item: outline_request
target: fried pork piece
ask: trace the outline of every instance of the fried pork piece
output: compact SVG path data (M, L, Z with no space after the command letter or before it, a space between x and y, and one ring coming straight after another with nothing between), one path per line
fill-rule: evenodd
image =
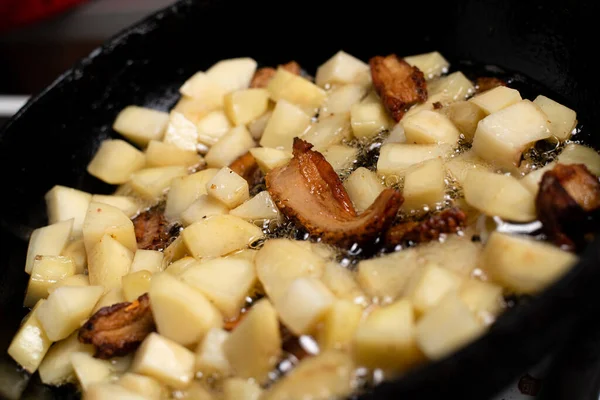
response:
M411 221L405 222L392 226L387 232L385 238L385 243L386 247L393 247L399 244L414 243L423 243L439 239L440 235L456 233L465 226L467 218L467 214L458 208L452 208L432 215L426 219L421 221Z
M361 214L357 214L345 189L337 174L321 153L311 150L312 144L295 137L293 148L293 159L286 165L270 171L266 177L267 189L280 210L289 218L301 226L314 236L321 237L324 242L342 247L348 247L355 243L360 245L369 244L391 225L403 200L402 194L392 189L386 189L379 195L371 206Z
M255 159L249 151L238 158L229 165L229 168L239 175L243 177L247 181L250 188L254 187L257 184L262 180L263 174L258 165Z
M585 165L581 164L566 165L558 164L554 168L543 175L536 199L536 206L538 218L542 223L544 232L556 245L568 250L582 250L586 243L586 234L593 231L600 205L600 184L597 177L589 171Z
M275 74L277 69L270 67L264 67L258 69L255 73L252 79L250 84L250 88L266 88L268 84ZM279 66L296 75L300 75L302 71L300 66L296 61L291 61L287 63Z
M121 303L99 309L80 329L78 336L80 342L94 345L96 349L95 357L103 359L126 355L135 350L148 335L156 330L153 318L148 294L144 294L134 301Z
M385 57L377 56L371 58L369 62L371 70L372 82L384 105L395 121L400 121L407 110L414 104L425 102L428 98L425 78L423 73L416 67L412 66L402 59L393 54Z
M476 94L481 93L499 86L507 86L507 84L504 80L494 77L478 77L476 80Z
M141 213L133 219L134 228L137 242L139 249L154 250L163 250L180 234L180 226L176 224L169 224L164 215L164 204L161 204Z

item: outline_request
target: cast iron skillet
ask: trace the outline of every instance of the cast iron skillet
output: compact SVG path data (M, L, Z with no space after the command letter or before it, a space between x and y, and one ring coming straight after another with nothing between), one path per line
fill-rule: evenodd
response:
M7 347L25 311L21 308L27 277L23 270L28 234L45 223L43 194L57 183L97 193L112 189L87 175L84 170L101 140L117 135L109 128L118 111L131 103L167 110L178 98L176 89L187 77L221 59L248 55L268 66L294 59L310 71L340 49L366 60L372 55L394 53L406 55L438 50L457 65L466 60L497 65L538 81L536 90L577 110L583 128L581 136L598 148L599 138L591 133L600 128L598 120L600 86L595 67L587 58L595 50L580 45L593 34L596 13L594 2L583 1L552 6L546 1L450 1L443 3L370 1L362 3L307 0L293 4L275 1L211 0L197 2L183 1L126 30L71 69L27 105L0 131L0 169L4 186L0 202L0 322L0 346ZM547 291L501 316L484 337L449 358L413 371L400 380L380 385L367 398L437 399L451 395L463 399L485 399L495 393L543 355L562 342L580 316L596 312L600 301L600 240L588 248L580 264ZM72 389L50 389L19 371L4 351L0 369L0 390L4 397L45 399L76 397Z

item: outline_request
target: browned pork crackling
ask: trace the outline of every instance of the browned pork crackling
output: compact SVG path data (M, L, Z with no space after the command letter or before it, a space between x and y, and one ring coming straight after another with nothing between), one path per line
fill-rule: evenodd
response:
M249 151L232 162L228 167L247 181L250 188L251 188L260 182L263 178L263 174L258 165L255 159Z
M164 250L179 234L180 229L179 225L169 223L164 216L164 204L161 204L141 213L133 219L134 228L137 244L139 249L152 250Z
M504 80L494 77L480 77L476 79L476 94L484 92L500 86L507 86L507 84Z
M258 69L255 73L252 79L250 84L250 88L266 88L268 84L276 73L276 69L271 67L264 67ZM296 61L291 61L285 64L279 66L280 67L296 75L300 75L302 71L300 66Z

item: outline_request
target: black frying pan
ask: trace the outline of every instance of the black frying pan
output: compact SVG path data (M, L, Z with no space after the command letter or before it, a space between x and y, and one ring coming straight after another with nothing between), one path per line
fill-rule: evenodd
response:
M23 270L28 236L32 230L45 224L43 194L56 183L98 193L113 190L86 174L85 168L101 140L116 135L109 127L120 109L132 103L166 110L176 103L178 86L189 76L223 58L249 56L268 66L294 59L311 72L340 48L365 60L374 55L397 52L400 56L438 50L452 61L455 68L477 69L488 64L502 66L522 86L560 101L577 111L583 130L579 136L600 149L600 138L594 134L599 128L600 86L594 62L597 8L593 1L566 2L553 6L547 1L495 1L398 2L370 1L359 3L306 0L302 2L224 0L199 2L183 1L130 28L80 62L29 103L0 131L0 169L4 186L0 202L0 347L6 349L25 311L21 307L27 277ZM600 302L600 240L588 248L580 264L561 280L533 300L524 303L502 315L485 336L451 357L411 372L399 381L382 384L368 398L436 399L452 395L462 399L485 399L492 395L562 342L581 316L596 313ZM52 389L42 386L36 376L28 380L4 352L0 364L0 392L17 397L23 391L23 398L65 398L76 396L71 389ZM583 47L590 38L592 47Z

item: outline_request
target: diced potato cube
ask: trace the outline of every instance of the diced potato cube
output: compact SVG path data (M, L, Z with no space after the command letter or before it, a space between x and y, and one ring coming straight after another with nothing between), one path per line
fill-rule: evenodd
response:
M224 352L223 345L229 336L229 332L218 328L214 328L209 330L196 349L195 362L195 371L200 372L205 376L210 376L214 374L221 375L226 375L230 372L231 367Z
M283 99L288 102L301 106L306 106L316 108L320 106L324 101L326 97L326 92L322 89L303 77L292 73L279 66L276 73L268 84L267 89L272 100L278 102Z
M83 400L113 400L117 399L122 400L143 400L147 398L138 394L119 385L112 383L102 382L93 384L86 390L83 396Z
M215 78L209 76L203 72L197 72L182 85L179 90L182 95L190 97L194 99L208 107L218 107L223 105L223 97L227 92L228 90L217 82Z
M425 76L426 79L431 79L441 75L447 73L450 64L439 52L436 51L427 53L404 57L405 61L412 66L415 66L421 70Z
M249 199L249 186L247 181L228 167L223 167L210 181L206 183L206 191L208 195L220 201L231 209L238 206Z
M74 370L70 360L70 355L77 352L85 352L91 355L94 353L94 346L89 344L83 344L79 341L77 331L68 338L54 344L47 353L38 369L41 381L45 384L58 386L68 382L74 382L76 378Z
M447 269L442 268L439 266L431 263L419 269L416 274L412 276L406 291L406 296L412 303L416 312L420 314L424 313L438 304L441 299L449 292L456 291L462 282L461 277Z
M259 400L263 391L254 381L238 378L229 378L223 381L223 396L224 400Z
M88 208L87 214L83 226L83 237L86 250L89 256L93 248L106 233L116 240L132 251L137 250L137 244L133 224L130 218L117 208L106 204L92 202Z
M193 150L188 149L184 149L172 143L156 141L152 140L149 144L146 150L146 155L147 165L151 167L178 166L179 165L188 167L202 164L203 159L196 151L195 144Z
M121 287L117 288L108 290L110 291L105 292L103 296L99 300L94 307L91 314L96 313L100 308L111 306L115 304L124 302L126 301L123 294Z
M277 311L280 318L286 327L297 336L312 333L317 324L321 321L329 309L333 304L335 297L321 281L315 278L303 277L294 280L290 283L284 295L274 302ZM298 299L302 299L303 307L298 307Z
M205 160L210 168L221 168L229 165L236 159L255 146L254 140L244 125L240 125L232 129L226 134L214 145L211 148L205 156Z
M416 338L419 346L425 355L434 360L440 359L473 340L483 333L484 327L478 322L465 303L460 299L456 293L450 293L442 299L436 307L430 310L417 322L416 329Z
M160 400L164 397L166 390L162 385L155 380L149 377L143 375L127 372L117 381L119 385L130 391L138 394L148 400ZM110 399L114 400L115 396Z
M407 210L419 210L425 207L431 209L444 200L445 188L445 168L440 158L436 158L422 162L412 167L406 171L403 193L405 200L402 207Z
M381 99L374 88L371 88L368 92L366 96L361 100L361 104L381 103Z
M538 192L540 183L544 173L551 170L556 166L557 162L550 162L544 166L528 173L525 177L523 177L520 181L524 187L530 191L535 197Z
M170 166L166 167L145 168L131 175L131 182L132 188L140 195L145 198L151 200L156 200L160 198L175 178L185 176L188 174L187 168L183 166Z
M58 222L73 219L73 230L71 234L74 237L80 237L83 223L92 195L88 193L79 190L57 185L45 194L45 199L47 207L48 221L49 224L54 224Z
M483 323L490 323L497 314L499 314L503 306L503 299L502 295L503 289L501 286L492 283L471 279L467 279L462 284L459 290L458 294L460 298L467 306L478 318Z
M419 261L424 264L431 263L436 264L463 277L469 277L475 268L479 266L482 248L481 243L474 243L468 235L461 236L457 235L448 235L443 242L437 240L427 243L419 245L416 251ZM447 256L452 253L452 257Z
M366 298L365 294L361 289L356 281L355 275L352 271L337 262L333 261L326 264L321 279L322 281L334 295L340 299L349 300L356 303L364 303Z
M262 191L247 201L230 211L230 214L251 222L271 220L269 221L278 221L281 217L279 210L272 199L268 191Z
M201 292L176 278L170 274L164 273L155 275L152 279L149 294L152 305L152 310L158 332L164 337L186 346L195 344L212 328L218 328L222 326L222 317L219 312Z
M120 139L114 139L110 140L104 140L95 154L94 157L87 167L87 172L93 176L109 184L121 184L127 182L133 173L144 167L146 161L143 153L130 144Z
M191 204L185 211L181 213L181 219L185 226L188 226L203 219L210 216L228 214L230 209L226 205L212 197L205 195L201 195L198 199Z
M150 250L138 249L135 253L133 259L130 269L130 273L134 273L140 271L147 271L152 274L160 272L163 269L164 253L154 250Z
M469 101L481 108L487 115L494 113L518 102L522 100L521 96L518 90L517 90L503 86L499 86L472 97Z
M56 256L60 255L67 244L72 233L73 219L59 222L34 230L31 235L29 241L25 266L25 272L30 274L33 268L35 260L38 255Z
M360 323L356 331L353 342L353 356L357 364L370 368L381 368L385 370L402 371L420 361L421 356L416 344L415 335L415 318L412 303L404 298L390 305L378 308L372 311L364 321Z
M171 181L171 185L167 197L165 212L166 218L176 218L201 196L207 194L206 185L217 173L219 170L215 168L208 168L190 175L176 178Z
M325 264L324 260L309 248L302 247L296 241L284 239L271 239L265 242L263 246L256 255L255 261L258 277L269 298L276 302L286 293L291 282L300 277L313 277L318 278L322 275Z
M589 170L591 172L596 175L600 175L600 155L595 149L578 144L571 143L565 146L565 147L559 155L557 159L559 163L567 165L574 164L584 164Z
M346 350L350 347L356 330L362 317L363 311L363 307L349 300L336 300L325 315L322 327L320 329L318 337L319 348L322 350Z
M287 151L291 151L292 147L293 138L302 136L309 127L312 118L304 112L301 108L285 100L280 100L277 103L264 131L259 144L263 147L279 148Z
M208 114L199 121L197 125L198 136L198 140L202 143L208 146L212 146L230 130L232 126L224 111L220 110L216 110Z
M477 169L473 169L468 172L465 180L463 186L465 198L468 204L489 216L498 216L509 221L528 222L535 220L535 200L533 194L522 185L520 181L511 176L498 174Z
M75 352L70 355L70 359L77 378L83 390L87 390L92 384L107 381L111 374L111 365L109 361L105 360L101 360L93 357L87 353L83 352Z
M569 108L543 95L538 95L533 102L540 107L547 116L550 122L550 128L551 134L560 140L565 140L569 138L577 123L576 112Z
M547 138L551 135L546 115L535 104L528 100L523 100L490 115L479 122L473 141L473 149L481 158L503 168L511 170L519 166L522 152L537 141Z
M428 95L432 97L437 94L442 94L444 98L451 100L449 101L463 100L470 96L474 92L475 88L472 82L461 72L458 71L442 77L427 83Z
M469 150L456 156L447 161L445 165L446 168L459 185L463 186L469 171L475 169L492 172L493 170L492 166L483 160L472 150Z
M186 388L191 382L194 375L194 368L195 358L194 353L177 343L156 333L150 333L142 343L136 353L131 369L132 372L137 373L151 377L158 381L177 389Z
M130 218L136 215L140 210L141 206L139 201L133 197L127 196L105 195L94 195L90 198L92 202L107 204L117 208ZM87 206L86 209L87 212Z
M365 104L361 103L352 106L350 110L352 131L357 138L369 138L373 137L382 131L390 128L393 124L386 111L381 103L369 103Z
M7 352L23 369L32 374L37 370L39 366L51 345L52 341L48 338L39 321L36 314L40 306L46 300L40 300L30 313L13 338L8 348Z
M311 124L309 128L302 137L302 139L314 145L314 149L317 151L323 151L332 145L341 143L345 139L351 138L352 134L350 123L349 114L345 113L338 114L321 117L318 122Z
M150 288L151 283L152 275L149 271L145 270L141 270L136 272L131 273L122 277L122 288L124 297L126 301L131 302L135 300L140 296L148 292Z
M75 266L71 258L60 256L36 256L34 262L30 277L24 302L24 307L32 307L41 299L45 299L48 295L48 289L61 280L75 274Z
M262 237L263 233L260 228L240 218L230 215L215 215L194 223L183 230L182 234L185 244L190 252L195 258L212 257L221 256L232 252L244 248L254 241Z
M196 124L205 116L213 110L215 106L203 102L201 98L196 98L182 95L180 99L172 109L172 110L180 113L184 115L187 119Z
M248 124L248 129L252 136L256 140L260 140L267 125L272 115L272 107L270 102L269 106L268 111L258 118Z
M406 140L406 135L403 127L401 123L397 123L390 131L389 135L387 137L382 143L382 145L384 145L390 143L406 143L407 139Z
M191 266L179 276L182 280L201 292L221 311L226 318L232 318L238 315L245 302L246 297L256 282L256 273L254 269L254 264L250 261L238 258L229 258L225 259L221 258L207 261Z
M188 255L187 248L183 240L183 237L180 235L163 251L164 255L164 259L163 264L166 265L172 262L184 257Z
M577 256L550 244L522 236L497 232L493 232L486 243L483 251L481 263L492 279L510 290L520 293L533 293L541 291L568 271L578 260Z
M150 140L161 140L168 123L169 117L167 113L162 111L136 106L127 106L117 116L113 124L113 129L131 141L141 146L145 146Z
M265 89L255 89L248 89L232 92L226 95L224 99L224 110L230 121L235 125L245 125L259 117L267 111L269 102L269 92Z
M250 152L255 159L259 167L263 173L267 173L271 170L281 166L286 165L290 161L292 157L292 153L282 150L266 147L257 147L249 150Z
M211 391L207 388L207 384L194 380L185 390L180 392L181 399L186 400L186 399L195 400L216 400L216 398Z
M384 300L389 299L393 300L402 294L412 274L418 267L417 254L415 249L406 249L401 251L371 259L360 261L358 265L357 280L363 290L369 295Z
M113 238L110 234L106 234L102 238L91 250L88 257L89 265L88 269L90 282L93 285L98 285L102 286L107 290L121 287L121 278L128 274L133 260L133 252Z
M358 149L349 146L343 145L333 145L323 152L323 155L329 164L333 167L335 171L339 173L341 171L352 168L357 159L358 155Z
M430 144L447 143L454 144L458 141L460 133L451 121L445 116L435 111L423 110L402 119L401 124L404 129L407 143L426 144Z
M164 272L170 273L175 276L179 276L189 268L197 262L193 257L184 257L168 265Z
M281 351L281 338L276 311L267 299L261 299L254 305L225 341L223 345L225 354L236 375L245 378L252 378L261 383L267 381L269 373L276 364Z
M257 67L257 62L251 58L245 57L241 58L235 58L222 60L217 62L206 71L206 75L221 86L226 89L227 92L244 89L248 87Z
M244 249L226 256L224 257L227 258L233 258L245 260L254 263L255 257L258 251L259 250L251 249Z
M384 176L389 175L401 175L411 166L422 162L428 160L446 156L450 154L452 150L451 146L447 144L435 145L424 145L397 143L392 143L381 146L380 153L377 165L377 173Z
M369 66L365 63L357 58L343 51L339 51L323 64L318 67L315 80L317 85L324 87L328 84L340 83L342 84L359 83L361 74L362 74L369 70Z
M94 306L101 296L104 289L100 286L77 287L73 286L64 286L55 290L39 308L36 314L41 324L49 339L53 341L57 341L66 338L74 331L79 328L82 322L89 317Z
M322 115L336 114L341 113L349 113L351 109L352 105L359 103L366 94L366 87L358 84L350 84L339 86L329 92L321 111Z
M62 279L51 286L47 290L47 294L51 294L55 290L60 287L65 286L89 286L89 279L87 275L81 274L77 274L75 275L69 276Z
M487 114L478 106L474 103L469 101L458 101L450 104L439 111L447 116L450 120L464 136L467 140L471 141L472 140L480 120L484 118Z
M373 172L363 167L360 167L351 173L344 183L344 186L357 211L361 212L371 206L375 200L384 189L384 187L379 177Z

